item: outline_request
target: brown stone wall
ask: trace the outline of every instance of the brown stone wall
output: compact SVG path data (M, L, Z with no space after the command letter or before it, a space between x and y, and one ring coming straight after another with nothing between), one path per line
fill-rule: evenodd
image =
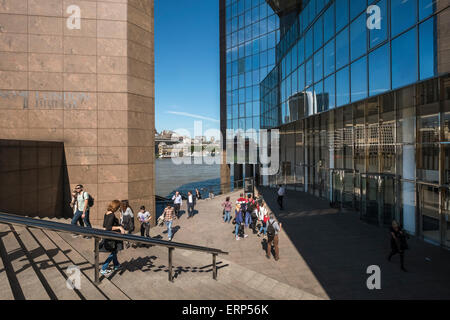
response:
M112 199L129 199L136 213L142 203L154 212L154 102L154 65L153 0L1 0L0 5L0 139L64 142L64 146L70 187L80 183L95 197L96 203L91 212L91 223L101 224L106 206ZM81 10L81 30L70 30L65 23L70 15L66 12L68 5L78 5Z

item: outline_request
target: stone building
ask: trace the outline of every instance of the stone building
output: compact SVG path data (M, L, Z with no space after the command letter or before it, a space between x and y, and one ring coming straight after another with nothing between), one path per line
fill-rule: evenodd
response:
M68 205L71 189L77 184L82 184L95 199L95 205L91 211L91 223L101 225L108 202L114 199L128 199L135 212L143 205L154 212L154 95L154 6L152 0L2 0L0 4L0 182L0 211L31 216L50 217L71 217L71 210Z

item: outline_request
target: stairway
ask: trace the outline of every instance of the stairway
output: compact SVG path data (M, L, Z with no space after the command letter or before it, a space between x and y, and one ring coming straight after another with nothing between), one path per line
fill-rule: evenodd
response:
M218 281L212 279L212 256L199 252L180 250L174 250L173 257L174 283L168 281L168 249L154 246L149 248L131 248L121 251L118 256L123 267L121 271L114 272L107 277L101 277L101 283L98 287L94 283L94 239L74 238L69 234L0 224L0 300L22 299L57 300L126 300L130 299L143 300L232 300L313 299L321 299L313 295L226 260L222 256L218 256ZM81 286L79 290L67 289L66 282L68 277L66 269L73 264L81 269ZM107 254L103 253L99 256L102 263Z

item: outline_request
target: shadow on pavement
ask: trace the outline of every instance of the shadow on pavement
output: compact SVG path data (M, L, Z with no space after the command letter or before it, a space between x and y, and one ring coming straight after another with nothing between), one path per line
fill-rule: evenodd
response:
M391 263L386 260L390 250L389 230L368 224L360 220L358 212L342 212L330 207L329 202L301 192L288 191L284 201L284 210L280 211L277 203L276 190L268 188L259 188L265 200L283 226L284 231L325 291L331 299L450 299L450 252L413 237L408 241L411 249L406 252L405 259L405 267L409 272L405 273L400 270L399 256L393 258ZM367 285L367 279L371 276L367 272L367 267L377 265L381 270L381 290L368 290ZM279 256L283 255L282 248Z

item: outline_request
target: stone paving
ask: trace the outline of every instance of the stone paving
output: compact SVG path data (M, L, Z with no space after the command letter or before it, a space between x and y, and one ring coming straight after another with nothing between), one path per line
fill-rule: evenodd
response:
M235 226L223 223L221 203L225 200L225 196L199 202L196 208L198 212L193 219L188 220L186 212L174 224L177 230L173 240L177 242L185 242L219 248L230 253L227 259L244 267L326 299L450 299L450 251L431 245L413 237L409 241L411 249L406 254L406 263L407 273L401 272L399 257L394 257L390 263L386 258L390 249L388 230L362 222L357 212L342 212L329 206L328 202L304 193L289 191L285 199L285 210L280 211L276 202L275 189L264 188L260 190L272 211L283 225L283 230L280 235L280 260L276 262L265 258L263 247L263 240L250 232L248 238L236 242L233 232ZM378 265L381 269L381 290L368 290L366 283L369 276L366 272L367 266ZM239 196L239 191L230 195L234 202ZM158 227L153 229L153 235L157 232L161 233L163 228ZM161 234L165 239L168 235Z

